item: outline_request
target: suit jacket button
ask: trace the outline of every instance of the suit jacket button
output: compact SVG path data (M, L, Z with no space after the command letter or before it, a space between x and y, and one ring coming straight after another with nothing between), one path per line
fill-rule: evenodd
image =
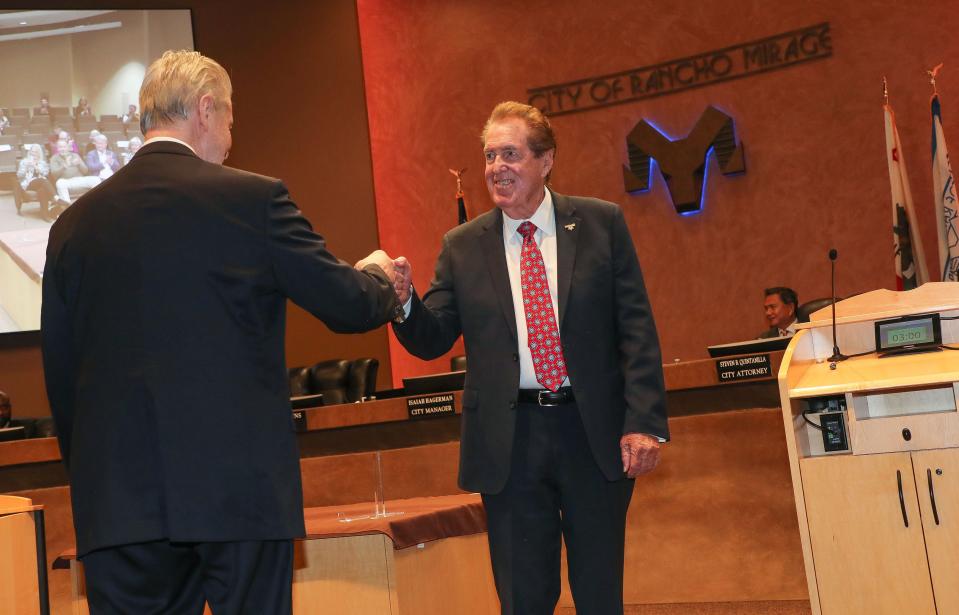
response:
M516 403L515 401L511 401L509 405L510 409L515 409L516 407Z
M513 361L516 362L518 361L518 355L517 353L513 353L512 358Z

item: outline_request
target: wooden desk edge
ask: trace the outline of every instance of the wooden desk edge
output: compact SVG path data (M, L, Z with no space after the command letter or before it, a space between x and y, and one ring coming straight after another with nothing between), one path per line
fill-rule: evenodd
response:
M306 417L306 432L368 425L410 421L406 404L407 396L387 399L301 409ZM782 359L783 351L769 352L772 376L720 383L715 366L717 357L664 365L663 368L667 391L678 391L774 380ZM35 438L24 440L0 443L0 467L49 462L56 462L61 460L56 438ZM462 391L453 391L455 413L460 414L462 410Z

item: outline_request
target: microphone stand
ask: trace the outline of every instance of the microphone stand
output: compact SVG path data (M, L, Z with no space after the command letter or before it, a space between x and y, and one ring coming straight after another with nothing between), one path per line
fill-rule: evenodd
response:
M835 264L838 254L836 249L829 250L829 257L831 264L832 317L833 354L827 360L834 365L831 366L835 369L835 363L848 359L848 357L840 352L837 341L836 324L836 310L835 305L836 301L835 280Z

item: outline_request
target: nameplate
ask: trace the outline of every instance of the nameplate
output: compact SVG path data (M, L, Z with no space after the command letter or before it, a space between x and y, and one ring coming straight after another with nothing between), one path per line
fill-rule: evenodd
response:
M307 431L307 424L306 415L305 411L299 410L294 410L292 413L292 419L294 430L295 432L300 433Z
M408 415L410 419L420 419L451 415L455 414L454 401L454 393L444 393L446 394L428 395L407 398Z
M731 382L768 377L772 376L770 354L758 354L733 358L716 360L716 365L719 382Z

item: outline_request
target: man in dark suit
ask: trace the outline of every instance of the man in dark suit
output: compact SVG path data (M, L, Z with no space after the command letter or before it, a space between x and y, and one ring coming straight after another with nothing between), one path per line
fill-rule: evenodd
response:
M428 360L446 352L460 335L464 337L468 368L463 398L460 479L462 488L482 493L487 514L492 565L503 614L551 615L560 594L560 536L566 540L570 585L579 615L621 614L626 514L635 476L652 470L658 462L659 442L668 438L660 349L638 260L621 211L616 205L594 199L565 196L547 189L556 147L550 123L536 108L514 102L496 106L483 132L487 187L496 208L446 234L431 287L422 299L411 293L409 265L400 261L397 288L408 312L406 322L393 326L399 340L412 354Z
M798 324L797 317L798 297L795 291L786 287L774 287L765 289L764 308L764 316L771 327L761 334L758 339L763 339L795 335L795 325Z
M333 257L295 205L281 181L221 166L231 146L232 107L230 78L219 64L194 52L167 52L148 69L140 93L145 143L129 164L68 208L51 229L43 285L42 332L47 391L58 429L62 456L69 470L78 553L84 564L91 613L201 613L206 600L214 613L291 613L292 538L304 535L299 459L293 428L284 352L286 302L289 297L336 331L365 331L389 321L397 308L392 261L379 250L353 267Z

